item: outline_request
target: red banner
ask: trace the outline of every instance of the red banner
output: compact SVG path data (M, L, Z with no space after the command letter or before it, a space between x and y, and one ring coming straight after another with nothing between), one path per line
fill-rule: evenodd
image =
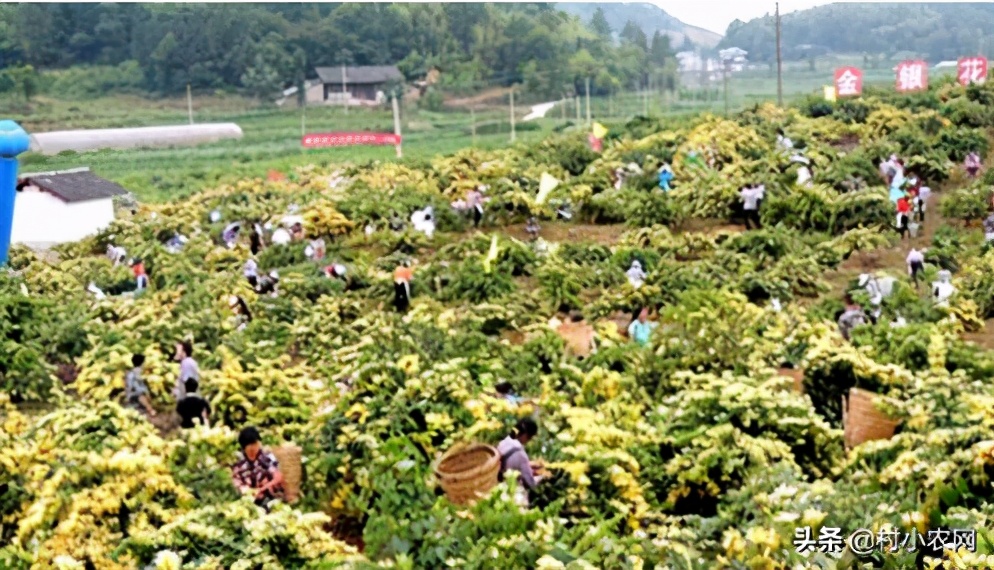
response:
M835 70L834 80L836 91L838 97L857 96L861 94L863 77L861 70L855 67L843 67Z
M343 132L341 133L325 133L305 135L302 139L302 145L307 148L332 147L360 145L399 145L402 139L399 135L384 133Z
M985 82L988 72L988 62L986 58L978 56L973 57L965 57L958 60L958 80L961 85L966 86L975 83L981 84Z
M896 87L898 92L912 92L926 90L928 85L928 74L926 62L919 60L910 60L899 63L896 69Z

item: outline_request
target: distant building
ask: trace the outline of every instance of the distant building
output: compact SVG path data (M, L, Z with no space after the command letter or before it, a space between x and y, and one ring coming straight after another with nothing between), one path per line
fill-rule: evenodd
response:
M305 82L305 97L307 103L321 103L324 99L324 88L322 83L318 80L309 80ZM296 104L297 98L298 87L292 86L282 92L281 97L274 102L278 106L282 106L289 102Z
M88 167L66 171L43 173L26 173L19 176L15 201L11 243L18 243L38 247L45 247L62 243L76 241L105 229L115 218L113 198L128 194L125 189L90 172Z
M347 96L349 104L372 104L381 103L385 100L384 94L390 83L405 80L396 66L361 66L339 67L323 67L315 68L323 88L321 92L322 102L328 104L343 104ZM343 82L343 68L345 75Z

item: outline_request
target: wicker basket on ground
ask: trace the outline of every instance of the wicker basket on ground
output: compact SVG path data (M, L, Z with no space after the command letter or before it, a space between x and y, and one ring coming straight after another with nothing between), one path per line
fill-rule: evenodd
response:
M299 497L300 493L302 476L302 451L300 447L288 442L278 447L272 449L272 453L276 458L279 464L279 468L284 478L284 489L285 501L290 504L295 503Z
M500 456L494 447L478 443L451 449L440 458L434 469L434 473L450 501L460 505L476 500L483 496L498 483L498 473L500 466Z
M875 394L856 388L851 388L848 399L843 395L843 415L844 437L847 448L852 448L866 441L885 439L890 439L894 434L899 422L889 417L874 406Z
M793 379L793 387L796 392L800 394L804 393L803 385L804 373L803 369L789 368L778 368L778 375Z

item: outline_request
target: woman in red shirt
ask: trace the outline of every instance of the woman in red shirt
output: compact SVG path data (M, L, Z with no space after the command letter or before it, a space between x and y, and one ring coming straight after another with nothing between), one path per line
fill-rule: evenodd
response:
M898 199L897 204L897 226L902 238L907 234L910 239L910 231L908 226L911 209L910 203L906 195Z

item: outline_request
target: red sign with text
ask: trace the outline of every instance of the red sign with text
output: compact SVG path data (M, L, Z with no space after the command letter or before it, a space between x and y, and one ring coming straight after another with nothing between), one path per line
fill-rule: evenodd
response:
M333 147L363 145L398 145L402 142L399 135L384 133L353 133L343 132L341 133L325 133L305 135L302 139L302 145L307 148Z
M986 58L978 56L972 57L965 57L958 60L958 80L961 85L966 86L974 83L981 84L985 82L988 72L988 62Z
M899 63L896 69L896 87L898 92L912 92L926 90L928 85L928 74L926 62L919 60L910 60Z
M858 68L854 67L843 67L835 70L834 81L836 89L836 93L838 97L856 96L860 95L862 91L863 77L862 71Z

